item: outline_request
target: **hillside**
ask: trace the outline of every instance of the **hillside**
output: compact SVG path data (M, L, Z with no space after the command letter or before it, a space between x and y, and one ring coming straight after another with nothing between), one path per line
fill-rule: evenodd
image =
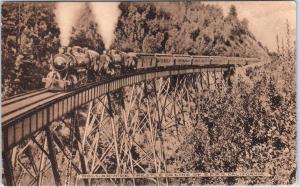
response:
M221 9L211 5L207 5L197 2L187 4L183 3L121 3L120 7L122 11L116 31L116 38L114 46L120 50L142 52L173 53L207 55L239 56L248 57L267 56L267 50L256 40L254 35L248 30L248 23L245 19L241 21L238 18L235 7L232 7L230 14L225 17Z
M247 20L240 21L234 7L228 16L224 16L223 11L218 7L197 2L187 4L183 3L155 3L129 2L122 2L120 5L121 12L115 33L115 40L112 47L124 51L158 53L175 53L186 54L209 55L239 56L248 57L267 57L267 51L249 30ZM101 37L96 32L97 25L94 20L94 16L91 11L87 6L78 22L74 28L71 40L71 45L79 45L86 46L100 51L104 48ZM172 10L178 10L176 13Z

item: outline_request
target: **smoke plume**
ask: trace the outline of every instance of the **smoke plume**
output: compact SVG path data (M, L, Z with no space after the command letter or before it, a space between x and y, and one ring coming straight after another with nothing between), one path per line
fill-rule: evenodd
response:
M121 12L119 8L118 9L119 3L117 2L91 2L90 4L90 8L91 8L94 15L95 15L95 19L98 25L98 31L101 35L103 39L104 45L105 43L105 48L108 49L111 45L114 39L114 33L118 20L119 15L120 17Z
M60 3L56 3L56 7L55 12L54 10L56 16L56 20L60 29L60 37L61 45L65 46L69 45L70 38L72 30L72 25L73 27L81 14L81 12L83 9L85 5L84 3L80 2L58 2Z

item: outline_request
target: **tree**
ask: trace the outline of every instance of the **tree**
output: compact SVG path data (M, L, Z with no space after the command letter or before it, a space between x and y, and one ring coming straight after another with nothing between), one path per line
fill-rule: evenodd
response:
M248 27L249 23L248 19L244 18L243 19L241 22L241 24L244 30L248 30Z
M229 13L229 16L233 17L237 17L237 11L235 6L233 5L231 5Z
M276 38L276 42L277 50L277 54L280 54L280 48L279 41L279 37L277 33Z
M285 48L284 39L282 37L282 41L280 42L282 42L281 47L281 55L284 56L285 56Z
M157 37L157 38L153 36L146 36L144 40L143 39L143 44L142 46L143 52L150 53L157 53L161 52L161 47L162 49L161 42L162 38L161 37Z
M291 55L291 51L290 36L290 28L289 23L287 18L286 23L286 43L287 47L286 45L287 49L286 51L287 53L287 57L290 61Z
M2 32L2 62L3 66L2 77L2 87L4 84L10 88L8 92L6 88L4 97L19 93L22 89L27 90L36 89L42 87L42 78L44 75L44 71L47 70L47 62L51 54L55 53L58 49L59 45L58 35L59 37L59 30L54 20L54 12L53 14L54 4L50 3L24 3L18 2L16 3L8 2L2 4L2 17L3 21ZM18 66L16 62L17 56L24 56L23 63L27 65ZM15 83L19 80L22 82Z

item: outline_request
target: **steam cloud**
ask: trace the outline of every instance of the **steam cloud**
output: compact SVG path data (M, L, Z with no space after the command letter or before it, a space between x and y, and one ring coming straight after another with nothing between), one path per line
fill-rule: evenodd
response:
M91 8L93 13L95 16L95 21L97 22L98 26L98 30L100 33L103 39L104 44L106 49L109 49L114 39L114 33L118 20L119 15L120 17L121 12L119 8L118 9L119 3L117 2L91 2L90 4L90 8Z
M56 8L54 12L56 16L56 20L60 29L60 35L61 45L65 46L69 45L70 38L72 30L72 26L74 26L80 15L80 13L84 7L85 5L84 3L74 2L59 2L61 3L56 3Z

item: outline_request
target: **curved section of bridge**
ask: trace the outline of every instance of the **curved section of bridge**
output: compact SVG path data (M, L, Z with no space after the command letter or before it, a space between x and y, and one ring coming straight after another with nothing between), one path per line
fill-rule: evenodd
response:
M7 150L13 147L21 141L36 132L42 129L52 122L58 119L77 108L101 96L127 86L156 78L177 75L197 73L214 71L215 72L219 71L223 72L231 69L234 65L228 64L223 65L209 65L197 66L173 67L158 69L151 68L141 71L124 75L100 82L92 83L85 86L69 92L49 92L44 89L15 97L5 101L2 104L2 149Z

